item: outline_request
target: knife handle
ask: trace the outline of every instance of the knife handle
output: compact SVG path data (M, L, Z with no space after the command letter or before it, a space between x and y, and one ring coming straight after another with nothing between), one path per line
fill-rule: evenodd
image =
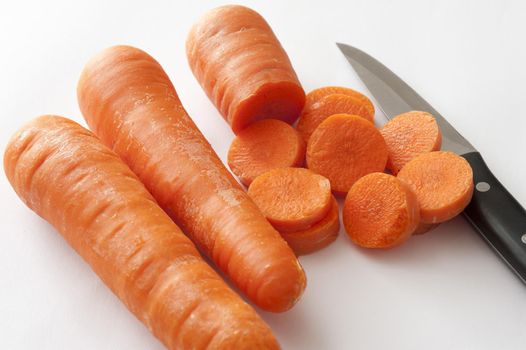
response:
M463 213L466 218L489 244L508 264L514 270L524 283L526 283L526 211L520 204L505 188L492 173L478 152L472 152L463 155L473 169L475 189L472 200Z

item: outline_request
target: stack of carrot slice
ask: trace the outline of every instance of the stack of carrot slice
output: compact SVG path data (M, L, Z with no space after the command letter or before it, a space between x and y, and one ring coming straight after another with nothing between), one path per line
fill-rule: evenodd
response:
M315 173L323 176L329 181L333 194L346 196L343 211L343 222L349 238L358 245L370 248L387 248L399 245L414 234L423 234L459 214L469 203L473 190L472 173L468 163L461 157L450 152L440 152L441 134L433 115L425 112L412 111L396 116L379 129L374 126L374 106L366 96L350 88L330 86L313 90L306 95L306 102L297 125L299 134L306 144L306 166L312 173L285 167L299 166L300 149L297 135L290 130L286 138L277 124L269 131L270 121L256 123L240 133L231 146L229 158L242 159L243 168L230 161L231 170L247 185L246 172L256 177L249 188L248 193L297 254L306 254L322 248L335 239L338 211L332 210L314 226L306 228L298 222L285 227L273 217L276 211L291 221L296 209L317 205L326 198L305 178ZM280 146L293 145L287 150ZM239 143L250 146L239 147ZM383 173L387 169L391 174Z

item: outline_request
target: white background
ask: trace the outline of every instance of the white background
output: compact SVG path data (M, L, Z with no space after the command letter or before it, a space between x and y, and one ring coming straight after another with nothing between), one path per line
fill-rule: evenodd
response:
M335 83L366 91L334 44L335 40L350 43L374 55L417 90L481 151L492 170L524 206L526 202L526 156L526 116L523 109L526 93L526 8L523 1L321 1L251 1L246 3L261 13L270 23L288 53L306 90ZM308 289L296 308L284 314L261 313L286 349L524 349L526 345L526 288L460 217L429 234L413 238L401 247L387 251L371 251L355 248L343 234L327 249L300 259L308 275ZM223 159L233 135L193 78L185 59L184 42L191 23L208 9L223 3L218 1L171 1L40 1L2 1L0 8L0 146L3 151L9 136L25 121L44 113L64 115L82 122L76 101L75 85L84 63L98 51L113 44L129 44L144 49L160 61L172 79L187 110ZM0 182L0 349L163 349L162 345L131 315L52 228L22 205L1 173ZM377 122L382 123L384 118L378 111Z

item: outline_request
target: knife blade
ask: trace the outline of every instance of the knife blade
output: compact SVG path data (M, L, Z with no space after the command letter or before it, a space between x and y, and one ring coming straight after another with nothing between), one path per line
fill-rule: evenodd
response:
M480 235L508 265L525 284L526 282L526 211L492 173L476 148L457 131L451 124L414 90L394 73L376 59L364 52L347 44L337 43L338 47L379 104L380 108L389 119L399 114L413 110L425 111L431 113L435 118L442 133L442 150L452 151L465 158L470 164L473 170L475 189L472 200L462 214Z

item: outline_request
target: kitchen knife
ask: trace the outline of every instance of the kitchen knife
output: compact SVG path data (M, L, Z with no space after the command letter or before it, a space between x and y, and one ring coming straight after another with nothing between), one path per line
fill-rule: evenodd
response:
M462 214L485 240L501 257L522 280L526 284L526 211L520 204L504 187L492 173L487 166L479 152L441 115L409 86L390 70L374 58L362 51L349 45L337 43L337 45L358 75L365 84L378 103L381 109L389 119L399 114L413 110L425 111L431 113L436 119L442 133L442 149L454 152L463 157L468 161L473 170L475 189L472 200Z

